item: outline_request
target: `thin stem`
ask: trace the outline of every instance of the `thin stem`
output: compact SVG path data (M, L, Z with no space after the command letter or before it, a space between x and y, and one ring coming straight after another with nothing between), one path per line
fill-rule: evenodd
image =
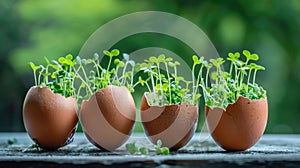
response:
M255 68L253 78L253 84L254 86L255 82L257 70Z
M148 82L145 82L145 83L147 87L149 92L151 92L150 86L149 86Z
M118 86L120 86L118 74L119 66L116 67L116 72L114 77L113 80L113 81L117 80ZM116 79L115 80L115 78L116 78Z
M82 64L80 64L80 67L84 75L86 81L90 81L89 80L86 74L84 67L83 68Z
M230 68L230 72L228 73L232 74L233 64L233 62L231 62Z
M168 67L166 62L165 61L165 65L167 73L168 81L169 95L169 103L172 104L171 91L171 84L169 72Z
M250 79L252 68L251 70L250 68L248 77L247 82L247 93L248 91L248 85L250 81Z
M48 71L49 65L47 65L46 67L46 71L45 74L46 72L45 83L48 83Z
M194 62L192 69L192 77L193 87L192 88L193 98L192 99L194 103L194 96L195 98L194 91L195 87L194 89L195 85L195 69L196 65Z
M76 98L77 102L79 99L79 97L82 87L80 86L77 93Z
M100 72L98 67L99 61L97 59L97 63L93 60L94 65L96 68L98 77L100 77Z
M132 87L133 83L134 71L134 66L132 66L132 70L131 73L132 71L131 75L131 79L129 80L131 80L130 84Z
M210 68L207 68L206 77L205 81L206 79L205 83L206 81L205 86L207 89L208 85L208 79Z
M127 60L124 66L123 72L122 73L122 77L120 78L123 78L121 84L124 85L126 81L126 79L125 74L128 63L128 62Z
M110 86L111 82L109 79L109 71L112 60L112 57L114 56L108 56L110 57L108 65L106 71L106 79L107 79Z
M38 80L38 84L42 83L41 82L41 76L44 70L41 70L39 73Z
M200 78L202 81L202 71L204 66L202 65L204 64L202 64L199 71L196 83L197 85L197 87L195 89L195 94L197 94L198 89L198 85L200 81Z
M79 79L84 83L90 93L91 96L93 93L89 85L87 84L89 83L85 83L87 82L83 79L79 73L77 73L74 75L78 75ZM84 68L80 65L79 69L83 69ZM79 72L79 70L77 71ZM75 68L74 67L74 69L75 69Z
M155 89L154 78L153 77L152 70L150 73L149 71L151 80L153 90L154 94L156 92Z
M174 69L174 73L176 77L177 75L177 68L175 64Z
M37 87L37 79L36 74L36 70L33 70L34 76L35 84Z
M157 62L158 73L159 77L158 75L159 79L160 85L160 91L163 96L162 82L160 70L160 67L159 66L160 62ZM162 99L162 104L164 104L164 100L162 97L161 101Z

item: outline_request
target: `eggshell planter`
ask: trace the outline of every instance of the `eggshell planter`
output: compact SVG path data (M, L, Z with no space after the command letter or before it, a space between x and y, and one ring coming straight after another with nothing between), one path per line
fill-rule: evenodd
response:
M80 117L81 123L83 127L84 132L89 141L97 147L103 150L107 150L111 151L119 147L126 142L130 135L132 131L133 126L135 122L136 114L136 107L132 96L126 87L121 87L109 85L105 88L98 91L92 95L88 101L83 101L80 112Z
M33 141L37 143L40 147L46 150L54 150L58 148L66 145L72 142L74 133L75 133L78 121L77 112L78 107L75 99L71 97L67 98L59 94L54 93L47 87L42 87L34 86L28 91L24 101L23 108L23 117L24 125L29 135Z
M198 107L194 105L183 103L179 105L155 106L150 106L147 101L145 94L142 99L140 110L141 110L141 119L143 127L148 138L155 145L160 138L164 147L168 147L171 150L177 150L186 145L190 140L194 134L196 128L198 117Z
M228 107L224 110L220 108L216 108L212 109L206 106L206 119L208 127L213 138L218 145L224 149L228 151L242 151L247 149L254 145L258 141L262 135L265 129L267 121L268 115L268 103L267 98L258 100L251 100L242 96L240 96L237 101L233 104L228 105Z

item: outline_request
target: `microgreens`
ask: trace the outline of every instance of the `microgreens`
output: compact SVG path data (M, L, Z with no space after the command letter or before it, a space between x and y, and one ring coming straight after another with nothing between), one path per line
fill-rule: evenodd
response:
M227 60L230 61L230 66L229 73L221 69L222 65L226 62L223 58L211 59L209 60L210 64L203 63L204 67L206 67L206 76L205 85L201 79L199 83L197 79L197 83L202 88L205 100L207 106L212 107L219 107L224 109L230 104L235 103L239 96L243 96L248 98L252 100L257 100L266 97L266 91L262 87L255 83L256 75L257 71L261 70L265 70L265 68L250 61L258 61L260 57L256 54L251 54L247 49L242 52L246 59L245 62L239 59L241 54L239 52L233 53L229 53ZM211 72L211 78L214 82L213 81L209 87L208 84L208 74L212 68L211 65L217 70ZM200 64L198 58L199 57L193 56L194 65ZM202 77L201 67L200 69L200 78ZM252 83L250 80L252 76ZM247 79L244 77L247 76Z
M145 155L149 154L149 150L152 150L147 147L141 147L139 148L137 147L135 142L131 143L129 143L125 145L127 151L131 154L140 154ZM170 153L170 152L169 148L165 147L162 147L162 141L160 140L158 140L156 145L154 146L154 150L157 155L169 155Z
M139 65L139 69L149 76L145 80L140 76L138 81L133 85L141 84L142 86L146 85L148 89L149 94L155 95L150 101L148 98L148 103L151 105L161 105L180 104L184 102L191 103L189 91L189 87L190 82L183 79L183 77L177 75L177 67L181 64L177 61L173 62L173 59L162 54L157 57L152 56L147 59L141 64ZM185 89L180 85L185 82Z
M76 63L76 62L73 58L73 56L69 54L68 56L58 58L58 60L52 60L52 62L50 62L45 56L46 68L42 65L36 65L32 62L29 63L31 68L32 68L34 74L35 86L46 86L55 93L58 93L66 97L69 97L74 95L74 84L75 74L72 70ZM51 72L50 70L51 67Z
M78 55L76 59L77 65L74 70L78 79L80 79L81 83L78 90L77 95L77 99L86 99L90 97L94 93L100 89L102 89L109 85L122 86L126 86L130 92L134 92L134 86L133 81L134 73L139 64L135 64L134 60L130 60L129 54L123 54L123 60L119 60L120 50L114 49L111 51L104 50L103 53L105 56L109 58L107 66L100 66L99 55L95 52L93 59L81 59ZM86 71L87 67L91 67L92 65L92 69L88 74ZM80 96L83 88L86 96ZM122 71L121 75L119 75L119 71Z
M92 59L82 59L78 56L74 59L70 54L65 57L61 57L56 60L52 60L51 62L45 57L46 66L40 65L36 65L31 62L29 64L33 71L34 75L35 85L38 86L48 86L54 93L58 93L66 97L72 96L79 100L84 99L88 99L92 94L100 89L104 88L109 85L125 86L132 92L134 91L134 87L133 80L135 69L136 71L140 64L135 64L134 60L130 60L128 54L123 54L123 61L117 58L120 54L119 50L115 49L111 51L103 51L104 55L109 58L108 64L104 67L100 65L99 56L96 52ZM80 83L78 86L78 89L75 89L75 79L79 79ZM92 69L88 72L86 70L92 66ZM122 73L120 76L118 72L122 69ZM81 96L83 91L85 96Z

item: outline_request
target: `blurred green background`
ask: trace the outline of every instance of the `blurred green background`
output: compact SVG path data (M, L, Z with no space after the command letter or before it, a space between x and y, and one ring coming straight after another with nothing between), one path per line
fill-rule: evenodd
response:
M78 55L81 47L90 35L102 25L115 18L129 13L148 10L154 10L168 12L184 17L200 27L206 33L213 43L221 56L226 56L226 53L233 51L241 51L247 49L260 55L261 59L259 63L265 66L267 70L259 73L257 81L268 91L269 109L269 118L266 133L300 133L299 121L300 117L300 48L299 44L300 32L300 0L243 0L239 1L231 0L226 1L220 0L176 0L148 0L144 1L136 0L123 1L119 0L54 0L50 1L42 0L0 0L0 86L1 90L0 99L0 131L25 131L22 119L22 105L26 92L34 83L32 72L28 65L28 60L41 63L44 56L52 59L69 54ZM113 47L129 53L138 49L152 46L165 48L179 55L184 59L189 59L193 52L189 47L177 40L168 36L150 33L145 33L132 36L122 40ZM203 109L200 108L201 116L200 121L203 121ZM141 126L137 125L136 131L141 130Z

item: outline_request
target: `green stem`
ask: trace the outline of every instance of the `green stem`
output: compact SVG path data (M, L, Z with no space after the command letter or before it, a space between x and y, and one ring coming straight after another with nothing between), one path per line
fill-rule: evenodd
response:
M145 82L145 83L147 87L149 92L151 92L150 86L149 86L148 82Z
M117 80L118 86L120 86L118 74L119 66L116 67L116 72L114 77L113 80L113 81ZM115 80L115 78L116 78L116 79Z
M98 67L99 61L97 59L97 62L93 61L94 65L96 68L98 77L100 77L100 72Z
M131 79L129 80L131 80L130 84L132 87L133 83L134 71L134 67L133 65L132 69L131 73L132 71L131 75Z
M161 76L159 64L160 64L158 61L157 65L159 78L160 87L160 91L163 96L163 94L162 81ZM162 97L162 106L164 104L164 100Z
M257 70L254 71L253 80L253 84L254 86L255 82Z
M83 79L79 73L78 73L80 69L84 69L83 68L80 64L80 68L79 66L78 71L75 75L77 75L79 78L85 85L90 93L91 96L93 93L88 83ZM74 69L75 71L75 68Z
M33 71L34 74L35 86L37 86L37 79L36 74L36 70Z
M41 82L41 76L44 70L40 71L38 78L38 84L42 83Z
M111 83L109 79L109 76L108 76L111 63L112 59L112 57L111 55L109 61L108 66L106 72L106 80L107 78L110 85Z
M121 76L122 80L121 85L125 85L126 79L125 74L128 63L128 62L127 60L124 66L124 67L122 74L122 78Z
M151 72L153 71L150 72L149 71L151 80L153 92L155 93L155 87L153 75Z
M232 74L233 64L233 62L231 62L230 68L230 72L228 73Z
M46 67L46 71L45 74L46 72L45 82L47 85L48 81L48 71L49 65L47 65Z
M79 97L82 87L80 86L77 93L76 98L77 102L79 99Z
M165 61L165 65L167 73L168 81L169 95L169 103L172 104L171 91L171 83L169 73L168 67L166 62Z
M195 70L196 64L194 63L192 67L192 79L193 85L192 90L193 96L192 99L194 103L194 97L195 97L194 93L195 85Z
M175 64L174 69L174 73L176 77L177 75L177 69Z
M199 84L200 80L199 82L200 78L201 78L202 81L202 71L204 66L202 65L204 64L202 64L199 71L196 83L197 85L195 89L195 93L192 94L196 95L197 93ZM195 95L193 101L194 103L195 101Z
M206 81L205 86L207 89L208 85L208 79L210 68L207 68L206 77L205 81L206 79L205 83Z
M251 70L250 68L248 77L247 82L247 93L248 91L248 85L250 81L250 79L252 68Z

